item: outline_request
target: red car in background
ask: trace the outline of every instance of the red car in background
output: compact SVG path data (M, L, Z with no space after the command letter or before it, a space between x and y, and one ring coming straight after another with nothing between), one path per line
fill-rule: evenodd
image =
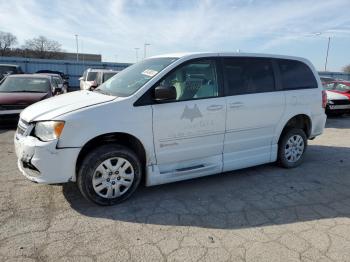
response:
M39 101L55 95L59 88L60 88L54 80L52 76L47 75L31 74L23 74L19 75L10 75L3 79L0 83L0 120L6 117L15 116L19 114L23 109L32 104Z
M350 81L336 80L335 81L331 81L323 84L325 91L326 89L328 102L327 101L326 113L336 115L340 115L346 113L350 113Z

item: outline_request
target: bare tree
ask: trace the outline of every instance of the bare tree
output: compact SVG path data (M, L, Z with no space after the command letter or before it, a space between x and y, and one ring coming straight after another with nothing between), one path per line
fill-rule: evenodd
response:
M61 44L58 42L53 40L47 39L47 38L43 36L39 36L39 37L27 40L22 48L28 55L28 57L43 58L59 58L60 54L61 51L62 53Z
M343 71L346 73L350 73L350 64L346 66L343 68Z
M10 50L13 45L17 44L17 37L11 33L7 32L0 31L0 56L5 56Z

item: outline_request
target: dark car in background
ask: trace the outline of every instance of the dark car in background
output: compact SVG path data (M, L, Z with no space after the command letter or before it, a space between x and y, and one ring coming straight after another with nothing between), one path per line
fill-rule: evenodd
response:
M69 77L68 75L64 73L59 71L49 70L40 70L35 73L44 74L53 74L58 75L62 78L63 82L63 83L66 87L68 92L69 88Z
M18 75L10 75L5 78L0 84L0 117L18 115L23 109L32 104L41 100L54 96L58 88L56 84L51 76L36 74L22 74Z
M15 74L22 74L23 72L20 66L19 65L7 64L0 64L0 80L1 80L8 75Z

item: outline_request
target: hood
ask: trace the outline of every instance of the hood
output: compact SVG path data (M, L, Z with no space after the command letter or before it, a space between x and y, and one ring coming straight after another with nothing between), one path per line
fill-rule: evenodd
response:
M43 99L49 94L47 93L39 93L19 92L12 92L4 93L0 92L0 105L30 105Z
M50 120L61 115L77 110L82 108L91 106L102 103L108 102L117 98L113 96L104 95L96 92L84 91L76 91L73 92L57 96L41 101L32 105L27 108L21 113L20 117L27 122L43 120Z
M343 100L350 99L350 93L337 91L332 91L328 90L326 91L327 93L327 99L330 100Z

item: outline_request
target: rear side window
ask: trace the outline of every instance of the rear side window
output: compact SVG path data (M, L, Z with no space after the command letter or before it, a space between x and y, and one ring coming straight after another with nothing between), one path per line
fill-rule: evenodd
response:
M305 89L312 88L317 88L317 82L310 68L305 64L299 61L279 59L278 62L279 67L281 76L282 88L285 90Z
M223 66L227 89L228 95L236 95L256 93L267 92L273 92L275 89L275 82L273 70L271 60L266 58L225 58Z

